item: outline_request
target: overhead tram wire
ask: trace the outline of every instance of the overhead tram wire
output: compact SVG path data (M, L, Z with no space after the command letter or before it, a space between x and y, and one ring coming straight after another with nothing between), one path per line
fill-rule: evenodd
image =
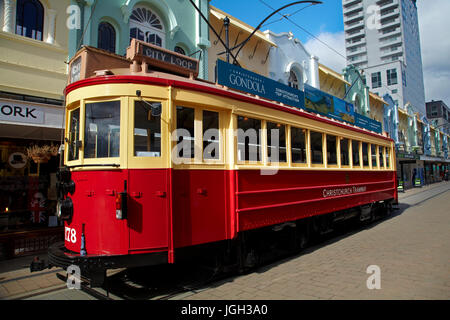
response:
M281 20L287 16L293 15L313 5L319 4L323 3L320 1L297 1L284 6L276 10L272 8L271 9L275 11L273 12L262 21L245 40L231 48L230 50L233 50L239 47L239 49L236 55L237 56L238 55L240 51L251 38L264 24L270 18L277 13L282 16L282 18L276 21L268 23L266 25L281 21ZM310 3L310 5L305 7L298 10L292 14L288 14L284 15L280 13L278 13L284 9L297 4L301 4L303 3ZM221 55L227 52L220 52L222 53L218 53L218 55Z
M261 28L264 23L274 15L278 13L279 14L283 16L283 15L279 13L282 10L291 6L304 3L309 3L313 5L319 4L323 3L321 1L306 0L302 1L297 1L286 5L278 9L273 12L262 21L261 22L253 31L247 38L238 45L237 45L239 48L236 54L237 57L242 49L255 33ZM272 10L274 10L273 7ZM287 16L286 19L288 19Z
M334 48L326 43L304 28L289 18L289 15L286 15L278 14L282 16L280 20L285 19L293 24L293 25L297 27L306 33L310 36L318 41L324 45L337 54L341 57L345 59L349 66L353 66L355 68L359 71L361 69L357 67L352 63L351 63L349 59ZM264 5L271 9L272 10L274 10L274 8L268 4L263 0L257 0L259 1ZM392 93L392 90L383 85L383 86L386 90L399 98L401 97L396 93Z
M201 11L193 1L194 0L189 0L192 5L195 9L200 15L205 22L206 22L208 26L214 33L222 44L226 50L231 56L236 64L239 66L240 66L235 56L227 45L221 38L219 34L217 32L212 26L209 21L203 14Z

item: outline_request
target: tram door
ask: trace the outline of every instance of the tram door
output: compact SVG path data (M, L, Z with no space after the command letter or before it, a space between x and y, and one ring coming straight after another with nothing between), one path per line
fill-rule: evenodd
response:
M148 105L136 100L135 104L133 121L134 129L133 155L136 163L141 165L140 169L137 168L129 170L128 203L128 219L130 251L166 249L168 247L169 225L168 220L169 198L169 173L168 169L158 169L152 168L152 163L163 160L162 150L164 150L164 139L161 139L161 129L164 124L160 115L151 114ZM153 105L161 107L161 103L154 102Z
M168 196L166 188L167 184L167 174L166 170L135 170L130 172L129 177L128 219L130 236L130 250L162 249L168 247L168 207L167 202Z

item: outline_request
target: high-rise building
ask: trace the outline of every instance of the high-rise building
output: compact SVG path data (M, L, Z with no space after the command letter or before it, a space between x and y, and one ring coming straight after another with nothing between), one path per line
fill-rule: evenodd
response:
M391 95L400 108L406 108L409 103L417 113L426 114L423 74L416 0L342 0L343 9L347 64L353 65L362 71L364 79L371 90L381 96L387 93Z

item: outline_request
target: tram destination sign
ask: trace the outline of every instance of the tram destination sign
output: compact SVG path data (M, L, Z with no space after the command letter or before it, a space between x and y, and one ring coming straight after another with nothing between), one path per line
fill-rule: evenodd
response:
M291 106L302 109L304 108L304 92L268 78L231 64L225 62L221 60L217 60L217 82L221 85L249 93Z
M133 38L131 44L127 51L127 58L140 63L145 63L154 68L186 76L192 75L197 78L199 71L199 61L196 59L159 47Z

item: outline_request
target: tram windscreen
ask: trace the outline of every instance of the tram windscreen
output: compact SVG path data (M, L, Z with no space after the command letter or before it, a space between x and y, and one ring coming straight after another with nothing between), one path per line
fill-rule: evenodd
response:
M80 124L80 109L78 108L70 112L69 135L68 161L78 160L79 156L79 150L77 142L80 138L79 136Z
M161 108L161 102L149 102L135 101L134 124L134 155L138 157L161 157L161 116L152 115L151 108L154 107Z
M85 138L84 145L84 158L100 158L119 157L120 147L120 101L107 101L109 102L89 103L86 104Z

